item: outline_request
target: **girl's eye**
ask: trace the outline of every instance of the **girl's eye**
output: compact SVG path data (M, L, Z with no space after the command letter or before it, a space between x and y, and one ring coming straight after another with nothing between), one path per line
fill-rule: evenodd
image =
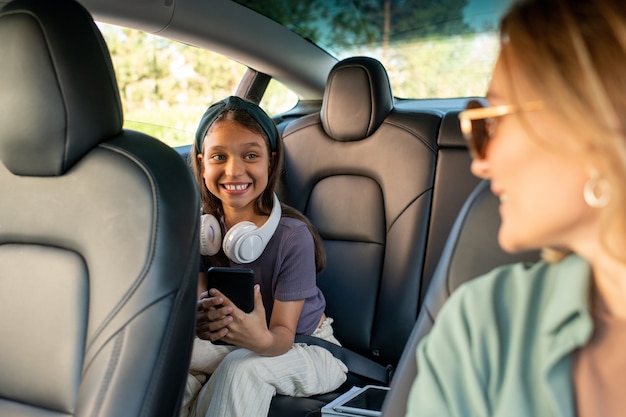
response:
M222 161L225 160L225 156L220 154L216 154L211 156L211 159L218 161Z
M250 153L245 156L245 159L255 159L259 156L258 155L254 153Z

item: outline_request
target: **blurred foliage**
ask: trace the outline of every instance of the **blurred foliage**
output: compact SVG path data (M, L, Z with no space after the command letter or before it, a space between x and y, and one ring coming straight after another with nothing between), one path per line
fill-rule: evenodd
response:
M216 54L184 44L175 42L139 31L108 25L100 25L112 56L125 109L132 112L136 107L165 106L188 104L192 106L201 103L203 107L233 92L245 71L245 66Z
M389 74L392 90L396 97L407 98L443 98L481 96L486 92L499 47L497 35L492 34L475 34L459 35L446 38L430 37L414 42L398 42L388 49L357 49L348 52L346 56L355 55L366 55L374 57L383 62Z
M245 66L218 54L135 30L99 23L112 57L124 110L125 128L142 131L160 139L172 146L178 146L192 143L198 122L206 109L210 104L234 93L246 70ZM277 83L271 83L268 89L273 96L273 100L263 100L264 107L271 115L289 110L298 101L295 95Z
M415 41L431 36L447 36L470 33L473 29L463 19L463 10L469 0L278 0L234 0L238 3L258 12L283 25L299 35L337 54L366 45L370 48L380 46L385 49L393 42L404 41Z

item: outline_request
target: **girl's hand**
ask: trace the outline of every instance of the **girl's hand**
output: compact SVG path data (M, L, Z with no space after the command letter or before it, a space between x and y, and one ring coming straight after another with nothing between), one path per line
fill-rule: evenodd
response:
M231 314L233 310L233 303L216 289L212 289L208 292L201 293L201 298L197 302L196 327L196 334L199 338L212 341L218 340L224 337L228 331L226 327L232 320Z
M235 306L230 299L214 288L209 291L210 296L203 294L204 298L198 302L198 310L196 330L198 337L213 341L221 339L230 344L246 348L263 356L278 356L289 350L293 344L298 319L304 304L304 300L286 302L274 301L273 310L269 328L266 321L266 315L258 283L254 288L254 309L247 314Z
M225 333L221 336L225 342L241 347L247 348L253 351L259 351L261 347L271 343L271 336L268 329L266 321L266 316L260 291L260 287L257 283L254 287L254 308L250 313L246 313L238 308L226 297L221 294L220 295L224 300L224 308L230 308L230 312L228 318L231 320L226 324Z

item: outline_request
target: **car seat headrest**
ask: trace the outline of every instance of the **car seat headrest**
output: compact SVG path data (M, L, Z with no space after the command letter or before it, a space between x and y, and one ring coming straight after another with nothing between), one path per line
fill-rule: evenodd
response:
M61 176L84 155L101 142L121 132L123 119L118 87L107 47L100 32L86 9L75 1L69 0L49 1L16 0L5 5L0 12L0 99L0 160L13 174L25 176Z
M393 97L387 72L383 66L378 60L368 57L352 57L338 62L331 70L327 82L321 112L321 121L324 129L329 136L338 141L352 141L364 139L374 133L393 108Z

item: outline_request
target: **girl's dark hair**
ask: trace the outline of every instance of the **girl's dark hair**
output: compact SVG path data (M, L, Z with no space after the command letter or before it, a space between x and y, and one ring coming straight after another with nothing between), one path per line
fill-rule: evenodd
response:
M216 118L212 125L225 121L231 121L248 130L263 137L270 155L270 171L267 186L261 195L256 199L255 212L261 215L269 215L273 205L273 196L280 181L283 168L284 149L282 141L275 125L272 120L272 125L275 130L276 137L280 139L276 141L276 149L272 152L268 136L254 118L247 112L243 110L226 110ZM220 220L224 214L221 200L211 193L206 186L202 174L202 167L198 157L198 149L192 145L189 161L192 171L199 188L202 206L202 213L211 214ZM326 255L321 236L308 218L294 208L281 203L283 216L299 219L305 223L313 237L315 249L316 272L319 274L326 266ZM221 249L213 258L211 264L218 266L228 266L228 259Z

